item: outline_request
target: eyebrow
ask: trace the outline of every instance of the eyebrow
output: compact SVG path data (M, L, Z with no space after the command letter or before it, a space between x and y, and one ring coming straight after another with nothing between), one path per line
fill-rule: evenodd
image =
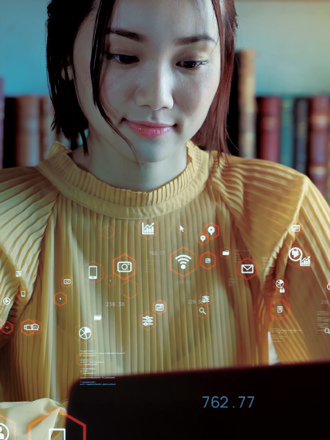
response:
M106 34L113 34L117 35L139 42L144 43L148 40L146 36L133 32L124 29L112 28L108 28ZM206 41L216 43L214 39L208 35L204 33L205 34L200 34L192 36L184 37L175 40L174 42L176 46L186 45L202 41Z

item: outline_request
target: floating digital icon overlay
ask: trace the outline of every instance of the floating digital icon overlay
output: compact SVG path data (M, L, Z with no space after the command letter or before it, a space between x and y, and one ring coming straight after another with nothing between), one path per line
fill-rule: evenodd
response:
M175 251L170 254L170 270L182 277L184 277L190 274L195 271L196 271L197 267L197 256L195 253L184 247L182 247Z

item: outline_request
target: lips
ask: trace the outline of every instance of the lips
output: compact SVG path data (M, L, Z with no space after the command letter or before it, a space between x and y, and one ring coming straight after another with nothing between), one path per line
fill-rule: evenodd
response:
M143 137L150 138L154 138L162 136L169 132L173 129L174 125L155 123L147 121L133 121L125 120L125 122L133 132L138 134Z

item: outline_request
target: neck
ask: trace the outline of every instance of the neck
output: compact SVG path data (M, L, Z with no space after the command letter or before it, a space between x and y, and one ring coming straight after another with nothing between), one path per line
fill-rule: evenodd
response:
M93 143L89 142L88 147L89 154L85 157L82 145L72 153L73 159L78 166L92 174L99 179L115 187L129 190L146 192L154 190L164 185L174 179L183 172L187 164L187 153L186 148L176 149L176 153L169 156L162 160L158 161L139 163L133 157L131 161L112 148L101 148L93 146Z

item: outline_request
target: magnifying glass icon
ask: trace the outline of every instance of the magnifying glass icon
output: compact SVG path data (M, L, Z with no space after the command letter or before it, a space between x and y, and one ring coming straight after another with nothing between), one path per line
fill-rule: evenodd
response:
M325 329L324 327L324 331L326 334L330 334L330 328L326 327Z
M199 312L205 315L207 315L205 311L204 307L200 307L199 310Z

